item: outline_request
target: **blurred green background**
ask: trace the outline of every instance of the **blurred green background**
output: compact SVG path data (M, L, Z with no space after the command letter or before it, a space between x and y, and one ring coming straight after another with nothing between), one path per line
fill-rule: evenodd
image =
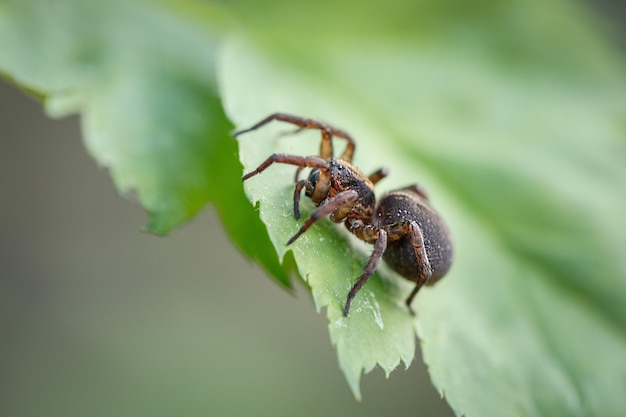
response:
M337 358L329 342L326 318L315 313L307 292L297 283L295 297L284 292L257 266L244 259L230 243L211 208L164 239L139 231L147 218L138 204L117 194L106 170L99 169L83 148L77 117L51 121L42 112L40 104L4 82L0 86L0 417L141 416L248 416L409 415L450 416L452 412L431 386L426 370L418 358L407 371L398 368L387 381L379 369L362 379L363 402L356 403L337 365Z

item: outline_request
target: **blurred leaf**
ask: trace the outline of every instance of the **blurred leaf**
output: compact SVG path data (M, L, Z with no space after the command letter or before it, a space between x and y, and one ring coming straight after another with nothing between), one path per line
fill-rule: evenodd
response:
M164 233L199 210L208 200L209 178L207 174L206 157L211 153L212 143L207 137L207 132L221 127L221 135L225 137L227 125L223 116L211 112L215 106L214 69L216 41L210 33L156 7L151 8L132 3L122 7L120 2L103 3L94 1L80 2L66 0L59 2L12 2L2 7L2 45L0 59L4 68L20 82L45 93L48 112L58 116L81 111L86 142L90 151L99 162L109 168L121 192L135 192L142 203L151 214L148 230L158 233ZM154 42L151 34L163 32L161 42ZM181 42L189 47L180 48Z
M47 112L55 117L80 112L86 145L96 160L109 169L120 192L135 194L150 216L146 230L162 235L193 216L210 201L214 201L232 237L247 255L257 260L285 286L289 285L285 268L279 265L268 242L265 228L245 200L239 180L240 167L236 160L236 146L230 135L231 126L222 111L215 84L216 30L223 20L218 10L207 5L194 8L192 4L174 6L164 2L82 1L64 0L55 2L19 1L0 3L0 68L20 84L37 91L44 97Z

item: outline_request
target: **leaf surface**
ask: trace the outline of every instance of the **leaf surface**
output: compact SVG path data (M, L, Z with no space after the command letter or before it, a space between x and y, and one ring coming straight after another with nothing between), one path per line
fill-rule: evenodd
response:
M619 359L626 352L625 265L619 249L626 243L622 217L626 204L626 182L624 129L620 125L625 113L623 73L616 61L568 70L566 63L575 58L566 54L551 61L532 61L533 50L525 68L513 71L501 56L485 56L466 50L463 42L438 45L410 40L390 44L361 41L348 44L312 43L302 58L285 44L267 43L264 52L244 41L229 44L222 55L220 77L227 112L239 128L246 128L275 111L317 118L350 132L358 141L354 163L367 174L386 164L392 174L378 185L378 194L417 182L428 189L433 204L449 222L456 241L456 259L450 274L434 287L422 289L414 304L419 316L414 322L401 304L412 286L383 267L356 297L350 318L342 319L340 311L352 282L358 277L371 250L330 221L319 221L289 248L285 244L301 225L292 215L293 167L276 164L245 184L250 199L260 206L260 213L280 257L292 248L299 271L311 287L318 308L326 307L332 340L337 346L340 365L357 397L361 371L369 372L377 363L388 373L401 362L411 362L413 333L416 326L434 383L459 415L617 415L624 405L620 392L626 389L626 364ZM318 154L319 133L293 133L293 127L276 122L239 138L241 159L247 173L274 152L307 155ZM336 155L344 145L336 139ZM303 217L314 209L309 203Z

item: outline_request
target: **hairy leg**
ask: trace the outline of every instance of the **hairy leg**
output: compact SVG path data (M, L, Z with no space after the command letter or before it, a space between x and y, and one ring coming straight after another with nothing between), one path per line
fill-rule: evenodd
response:
M375 243L373 251L365 267L361 276L357 280L349 292L346 301L343 312L344 317L348 316L352 300L374 272L387 246L387 234L383 229L379 230L378 238Z
M249 128L238 131L232 135L236 137L243 134L257 129L275 120L290 123L296 125L301 129L316 129L321 131L322 135L322 140L320 150L320 156L327 161L333 157L332 136L334 136L347 140L347 145L341 158L347 162L351 162L354 151L355 145L354 141L348 133L340 129L335 128L322 122L312 119L304 118L284 113L274 113Z

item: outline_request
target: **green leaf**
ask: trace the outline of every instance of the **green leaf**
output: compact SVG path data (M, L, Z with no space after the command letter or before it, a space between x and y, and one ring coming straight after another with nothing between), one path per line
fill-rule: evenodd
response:
M192 217L210 201L214 202L228 230L244 253L257 260L285 286L289 285L285 268L279 265L268 242L267 233L251 207L247 204L238 179L240 167L236 160L236 145L230 136L231 127L222 110L216 87L215 68L217 45L216 28L221 27L223 19L217 9L208 5L200 7L190 4L174 6L166 2L80 1L64 0L55 2L21 1L0 3L0 68L20 84L34 90L43 97L48 113L58 117L73 113L80 113L87 148L98 162L109 169L119 191L125 194L134 193L151 217L145 230L162 235Z
M620 62L591 30L581 11L552 2L541 10L563 16L560 25L535 20L533 30L551 40L539 46L526 28L508 33L481 29L482 16L467 18L463 23L477 38L468 38L462 33L439 39L421 39L419 30L384 40L377 31L356 38L332 31L316 39L305 31L299 37L275 36L276 15L267 28L261 18L250 22L257 32L226 45L221 62L220 81L228 115L243 129L276 111L318 118L350 132L357 139L356 165L367 173L387 164L392 174L378 185L378 193L418 182L428 190L434 205L449 222L456 240L457 256L450 274L434 287L422 290L414 303L419 315L415 322L401 305L411 286L383 267L356 297L350 318L342 318L340 312L351 284L359 275L370 249L329 221L319 221L290 247L285 244L301 225L292 214L293 167L277 164L245 183L249 198L257 205L280 257L291 249L299 271L310 286L318 309L326 307L332 341L337 345L340 365L357 397L361 371L369 372L377 363L388 373L398 364L411 362L416 325L433 382L459 415L620 415L626 386L626 309L626 264L621 254L626 238L622 217L626 210L625 75ZM286 136L294 127L276 122L239 138L241 161L249 172L274 152L309 155L318 153L319 135L309 132ZM494 21L522 22L536 14L512 6L492 11ZM282 3L268 14L284 12L285 28L290 28L292 8ZM329 26L339 21L353 24L348 15L331 16ZM302 14L317 22L324 13L318 9ZM501 45L480 44L491 33ZM514 54L507 55L500 46L517 46ZM364 21L386 20L366 13ZM337 155L343 145L336 139ZM308 204L304 217L314 208Z
M108 167L121 192L136 192L139 199L151 214L148 230L158 233L166 233L176 224L196 213L207 202L209 182L205 160L211 149L212 142L205 139L207 130L228 127L223 118L212 117L217 98L213 92L215 40L208 31L204 32L155 8L150 9L134 4L122 7L115 3L61 1L52 3L36 2L14 2L6 4L2 10L2 53L0 57L6 72L13 74L18 81L45 93L48 112L58 116L81 111L87 146L100 163ZM172 35L164 42L154 43L149 35L161 30ZM186 42L191 48L180 48L178 42ZM131 25L133 21L145 22L143 26ZM192 51L205 50L203 57ZM185 146L177 146L181 141L185 137ZM46 65L33 65L43 61Z

